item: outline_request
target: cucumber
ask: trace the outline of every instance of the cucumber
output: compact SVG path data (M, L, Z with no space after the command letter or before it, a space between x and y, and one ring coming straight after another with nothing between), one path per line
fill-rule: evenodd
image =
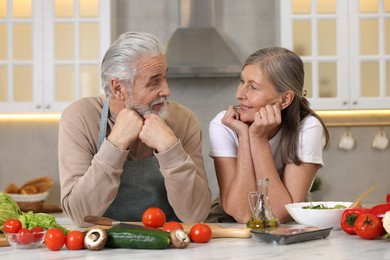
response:
M107 235L107 241L104 247L113 248L122 248L145 249L162 249L167 248L170 244L170 237L169 232L158 230L150 230L146 229L113 227L114 228L106 229Z

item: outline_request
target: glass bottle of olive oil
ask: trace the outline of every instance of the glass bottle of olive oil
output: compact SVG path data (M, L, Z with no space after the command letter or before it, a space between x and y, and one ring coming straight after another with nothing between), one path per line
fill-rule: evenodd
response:
M272 210L268 197L268 192L269 178L261 179L256 181L257 191L249 193L248 197L250 206L252 211L252 217L248 220L247 225L248 228L255 229L272 228L280 226L280 224L278 220L275 216Z

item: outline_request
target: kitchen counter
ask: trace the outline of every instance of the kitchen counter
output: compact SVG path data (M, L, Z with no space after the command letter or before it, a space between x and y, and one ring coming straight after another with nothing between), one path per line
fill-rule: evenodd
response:
M238 259L329 259L337 260L342 259L390 259L390 240L364 240L357 236L352 236L347 234L340 230L332 231L327 238L286 245L281 245L259 242L252 238L216 238L205 244L191 243L189 247L185 249L177 249L171 248L160 250L116 249L104 249L100 251L80 250L74 251L63 248L59 251L50 251L44 245L40 248L27 250L14 249L10 247L0 247L0 259L59 259L124 259L126 258L133 259ZM56 216L59 223L70 229L75 229L71 222L61 214ZM244 225L238 224L222 224L226 227L244 227Z

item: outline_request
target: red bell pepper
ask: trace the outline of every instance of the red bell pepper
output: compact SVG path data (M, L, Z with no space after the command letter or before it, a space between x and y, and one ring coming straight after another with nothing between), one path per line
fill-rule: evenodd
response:
M356 235L355 229L354 226L356 220L359 215L363 213L368 213L370 209L366 208L350 208L352 209L348 209L344 210L342 217L341 223L341 227L343 231L347 233L352 235Z
M369 213L371 213L377 216L380 220L382 222L383 217L386 212L390 211L390 202L387 203L379 204L372 207L369 211ZM383 227L382 229L381 236L382 236L388 233L386 231Z
M388 193L386 197L386 202L389 203L390 203L390 193Z
M378 217L382 217L383 219L384 214L388 211L390 211L390 202L387 203L379 204L372 207L369 212L377 216Z

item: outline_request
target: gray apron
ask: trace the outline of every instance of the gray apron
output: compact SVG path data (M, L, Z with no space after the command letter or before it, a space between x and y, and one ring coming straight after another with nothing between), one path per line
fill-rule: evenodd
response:
M105 217L109 217L121 221L142 221L142 215L145 210L150 207L157 207L161 209L165 212L168 221L179 221L168 201L165 186L164 179L159 169L159 165L155 156L141 160L133 161L126 160L123 167L123 172L120 178L120 184L118 192L114 200L104 214ZM98 144L98 150L99 150L106 136L107 124L109 108L109 97L104 104L100 122L100 128Z

